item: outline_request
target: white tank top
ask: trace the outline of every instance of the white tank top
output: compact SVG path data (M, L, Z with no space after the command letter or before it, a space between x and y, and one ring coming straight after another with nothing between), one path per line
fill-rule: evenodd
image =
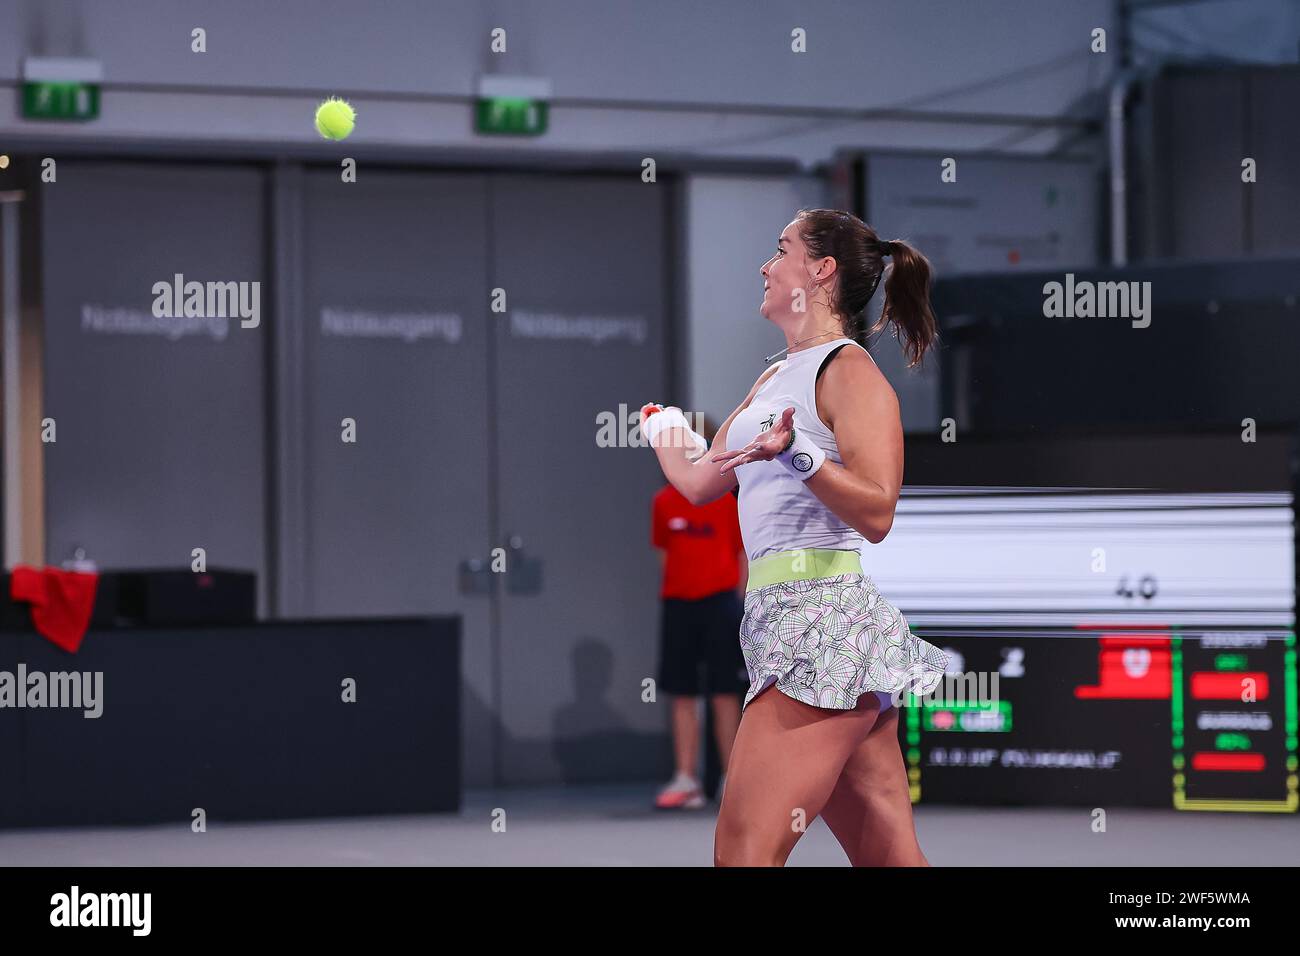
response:
M734 470L739 483L738 512L744 546L751 561L772 553L808 548L860 551L865 542L864 537L835 514L805 486L805 482L792 476L776 461L745 463ZM842 345L867 350L850 338L842 338L790 354L761 386L748 407L735 416L727 432L727 451L742 448L760 433L771 427L785 408L793 406L795 430L824 450L831 461L843 464L833 432L818 418L815 393L817 374L825 358Z

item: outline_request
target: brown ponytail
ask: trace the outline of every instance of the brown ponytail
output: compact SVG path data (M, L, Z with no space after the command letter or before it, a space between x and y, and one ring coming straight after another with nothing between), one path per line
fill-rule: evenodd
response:
M928 297L932 271L928 260L915 248L903 241L882 242L874 230L857 217L843 211L824 209L804 209L799 212L800 234L810 255L816 258L829 256L836 260L838 277L834 308L842 317L845 334L867 347L870 335L880 332L889 321L895 325L895 335L907 356L909 369L919 365L927 351L939 341L936 320ZM866 308L886 270L885 256L894 259L883 282L885 298L879 321L868 331Z
M925 354L938 340L937 322L928 296L933 273L929 261L918 250L901 240L885 243L893 261L884 282L885 297L880 319L871 332L879 331L887 323L892 321L911 368L920 364Z

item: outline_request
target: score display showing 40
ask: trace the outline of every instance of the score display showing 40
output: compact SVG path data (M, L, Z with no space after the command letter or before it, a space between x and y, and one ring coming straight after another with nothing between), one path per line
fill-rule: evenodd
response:
M1143 575L1137 580L1135 588L1130 582L1133 576L1126 574L1122 575L1114 593L1118 596L1131 600L1140 597L1145 600L1152 600L1158 592L1158 584L1155 576L1149 573Z

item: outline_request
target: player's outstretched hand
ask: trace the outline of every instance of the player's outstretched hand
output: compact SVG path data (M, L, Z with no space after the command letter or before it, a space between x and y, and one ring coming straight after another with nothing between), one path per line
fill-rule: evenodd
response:
M739 449L722 452L711 457L712 462L727 462L720 470L720 475L739 466L751 462L772 460L790 444L793 431L794 407L786 407L780 418L772 427L756 436L751 442Z

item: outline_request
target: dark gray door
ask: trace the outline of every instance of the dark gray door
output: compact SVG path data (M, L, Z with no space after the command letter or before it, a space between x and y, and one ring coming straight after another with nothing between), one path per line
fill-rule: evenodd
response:
M652 452L641 447L598 447L597 416L664 398L666 322L670 292L665 286L666 184L643 184L633 173L625 178L504 176L491 182L492 284L506 291L509 311L493 316L501 545L511 547L509 581L501 603L501 710L504 783L616 779L664 769L663 705L641 702L642 680L656 675L659 569L649 541L651 497L663 482Z
M460 594L457 576L461 560L488 557L487 233L485 180L481 176L373 171L362 167L355 183L342 183L338 170L309 170L302 203L304 375L303 429L306 603L313 616L459 614L462 618L462 689L454 671L429 675L428 694L463 693L463 775L468 786L489 783L494 732L489 596ZM355 441L344 441L345 419L355 422Z
M44 324L44 414L55 420L57 441L44 445L47 562L56 565L80 547L102 567L189 567L193 548L205 548L209 567L252 569L264 587L264 340L272 316L264 266L264 174L251 168L99 163L61 159L56 182L41 185ZM174 283L176 273L186 282L223 283L258 283L259 327L245 328L205 294L191 311L211 314L156 318L154 283Z

